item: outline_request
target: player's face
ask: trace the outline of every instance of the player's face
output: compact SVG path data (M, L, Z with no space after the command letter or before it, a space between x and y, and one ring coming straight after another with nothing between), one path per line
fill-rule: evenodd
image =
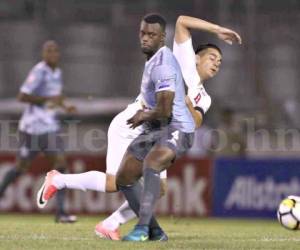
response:
M154 54L158 49L164 45L165 35L165 34L158 23L151 24L147 23L143 20L141 23L139 35L141 46L142 52L147 55L150 56Z
M53 42L52 42L47 44L45 44L43 48L43 59L46 63L52 67L56 67L58 64L60 58L60 54L59 49L57 44Z
M222 58L222 57L218 50L217 50L213 48L209 48L199 52L196 56L196 60L197 70L202 80L204 80L204 81L213 77L218 73L221 64Z

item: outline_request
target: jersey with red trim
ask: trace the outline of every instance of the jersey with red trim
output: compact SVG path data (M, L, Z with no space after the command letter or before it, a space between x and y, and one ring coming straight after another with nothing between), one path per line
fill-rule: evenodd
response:
M174 39L173 48L173 52L180 66L186 86L188 87L188 95L192 103L194 108L199 111L204 115L208 110L211 105L211 97L207 93L202 83L199 75L197 71L196 64L195 54L192 43L192 38L189 39L182 43L177 43Z
M211 98L206 91L203 85L199 85L198 87L193 87L188 89L188 96L190 99L194 108L202 113L203 116L206 112L207 112L211 105Z

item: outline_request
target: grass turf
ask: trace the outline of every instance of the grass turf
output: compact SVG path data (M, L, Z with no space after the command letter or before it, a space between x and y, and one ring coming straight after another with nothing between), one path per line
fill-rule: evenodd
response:
M152 242L138 243L116 242L100 239L93 232L95 224L102 218L94 217L80 216L78 222L74 224L57 224L53 222L52 216L41 215L2 214L0 217L0 250L51 250L55 249L66 250L77 250L127 249L175 249L240 249L300 249L300 232L287 230L281 227L276 221L260 220L205 219L167 218L159 218L162 226L169 236L169 242ZM121 230L123 235L127 233L133 226L134 222L124 225Z

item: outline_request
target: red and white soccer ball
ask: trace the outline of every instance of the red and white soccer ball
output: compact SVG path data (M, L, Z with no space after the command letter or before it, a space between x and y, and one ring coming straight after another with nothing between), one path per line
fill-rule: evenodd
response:
M277 217L280 223L284 228L292 230L297 230L299 229L300 221L300 197L298 196L289 196L280 202L277 212Z

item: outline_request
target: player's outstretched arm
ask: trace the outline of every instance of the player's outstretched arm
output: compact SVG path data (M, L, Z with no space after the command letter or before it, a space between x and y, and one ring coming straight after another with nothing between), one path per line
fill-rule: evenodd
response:
M232 30L200 19L188 16L179 16L176 23L175 32L175 39L176 43L182 43L189 39L191 37L190 30L191 29L193 29L211 33L215 34L219 39L224 41L229 44L236 43L241 44L242 40L239 34L236 32Z

